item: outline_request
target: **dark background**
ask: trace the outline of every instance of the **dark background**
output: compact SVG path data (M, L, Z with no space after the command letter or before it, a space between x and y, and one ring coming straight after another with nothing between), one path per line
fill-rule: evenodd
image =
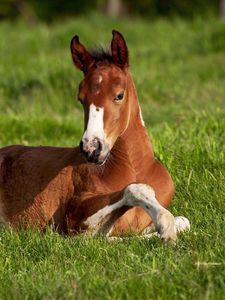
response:
M8 18L12 20L22 16L31 24L34 24L39 21L52 22L56 18L62 18L69 16L83 15L92 11L96 11L116 17L120 16L129 18L133 16L140 16L149 19L161 17L171 18L178 17L189 19L199 16L205 17L212 15L225 16L225 0L138 0L86 0L9 0L0 0L0 20Z

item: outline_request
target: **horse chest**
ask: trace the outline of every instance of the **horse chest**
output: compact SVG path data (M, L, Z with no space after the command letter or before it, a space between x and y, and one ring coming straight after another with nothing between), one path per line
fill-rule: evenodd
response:
M106 168L102 170L98 170L94 169L92 165L85 164L77 167L74 171L72 176L74 188L74 196L77 202L81 202L88 198L92 196L96 196L109 193L118 191L122 189L129 184L136 181L136 175L135 171L131 168L120 166L117 168Z

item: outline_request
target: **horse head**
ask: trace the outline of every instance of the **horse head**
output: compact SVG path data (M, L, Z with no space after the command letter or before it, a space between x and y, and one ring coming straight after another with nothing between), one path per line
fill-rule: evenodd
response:
M71 42L71 51L74 65L84 73L84 78L79 85L78 99L82 104L84 111L84 133L80 143L80 147L81 151L86 157L89 162L93 162L97 164L103 164L116 141L123 133L126 129L128 125L130 117L131 104L129 100L129 63L127 46L124 37L118 32L114 30L112 32L111 50L107 52L101 49L96 51L88 51L80 42L78 36L74 37Z

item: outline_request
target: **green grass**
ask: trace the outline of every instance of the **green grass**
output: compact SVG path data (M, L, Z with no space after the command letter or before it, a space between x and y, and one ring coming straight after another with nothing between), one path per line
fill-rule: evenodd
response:
M218 19L196 20L188 23L181 20L168 21L164 20L148 23L141 20L113 20L97 15L56 22L50 26L43 24L30 28L21 21L14 23L0 23L0 131L0 146L11 144L72 146L77 145L82 133L83 116L81 107L75 100L78 84L83 75L73 68L70 56L69 43L75 33L79 34L81 41L90 46L94 43L109 43L111 38L111 29L116 28L124 34L129 46L132 73L137 87L145 121L152 138L156 155L169 168L176 185L177 193L169 209L176 215L184 215L190 219L192 227L191 232L180 235L178 243L175 247L164 245L159 239L141 240L137 237L121 242L110 243L103 239L86 237L66 238L49 230L44 234L31 229L26 231L18 232L4 228L0 228L0 299L156 299L223 299L225 294L225 236L224 232L225 202L225 56L225 22Z

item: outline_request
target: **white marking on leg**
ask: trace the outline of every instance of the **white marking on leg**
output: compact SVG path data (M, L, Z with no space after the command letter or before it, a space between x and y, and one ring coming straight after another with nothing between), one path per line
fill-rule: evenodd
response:
M136 206L140 206L149 214L153 221L157 230L160 234L161 238L166 241L176 241L176 230L174 216L166 209L160 205L155 196L154 190L149 186L145 184L130 184L126 189L127 193L126 197L131 200L128 200L131 205Z
M100 224L103 219L109 214L115 210L124 206L140 206L149 214L153 221L156 227L160 234L161 238L165 240L165 241L170 240L175 241L176 237L176 229L174 217L170 212L160 205L155 197L155 193L153 189L149 186L145 184L130 184L124 191L122 199L115 203L111 205L105 207L101 209L93 215L88 218L85 223L92 231L96 226L96 233Z
M185 231L189 231L190 229L190 223L188 219L186 217L182 216L179 216L175 217L175 225L177 233L179 233ZM142 231L141 236L142 237L144 238L148 238L152 236L152 235L156 235L156 229L154 223L152 223Z
M122 197L122 199L115 203L111 205L108 205L101 209L91 216L87 218L87 220L83 223L88 226L91 230L96 229L95 232L98 230L98 227L101 222L104 218L115 210L124 206L124 200Z
M157 224L157 216L159 212L164 209L155 198L155 193L153 189L148 185L144 184L131 184L125 189L124 196L126 197L127 201L130 206L142 206L146 211L147 209L149 213L149 209L151 208L151 217L155 225L156 222Z

